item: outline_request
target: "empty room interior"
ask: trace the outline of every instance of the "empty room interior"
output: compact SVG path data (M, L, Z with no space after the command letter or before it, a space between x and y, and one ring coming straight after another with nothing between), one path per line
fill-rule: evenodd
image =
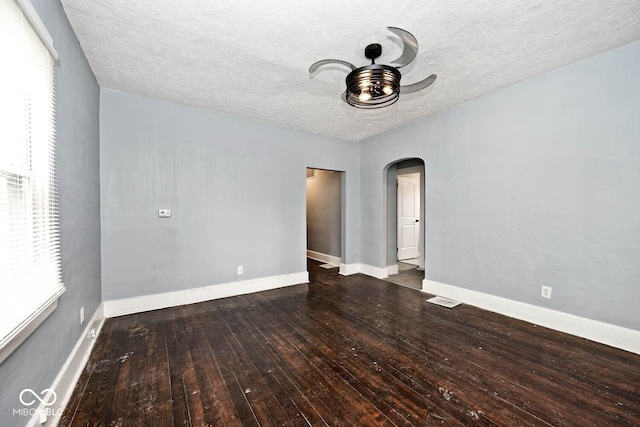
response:
M640 3L631 0L532 2L468 1L402 2L252 2L244 4L207 1L0 0L1 110L0 169L0 426L222 426L323 425L640 426Z

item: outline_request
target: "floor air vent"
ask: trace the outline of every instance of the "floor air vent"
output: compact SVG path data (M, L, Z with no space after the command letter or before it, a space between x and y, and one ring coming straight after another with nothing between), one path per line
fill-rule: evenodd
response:
M453 308L461 304L461 302L447 298L439 296L437 296L427 300L427 303L428 302L442 306L448 308Z

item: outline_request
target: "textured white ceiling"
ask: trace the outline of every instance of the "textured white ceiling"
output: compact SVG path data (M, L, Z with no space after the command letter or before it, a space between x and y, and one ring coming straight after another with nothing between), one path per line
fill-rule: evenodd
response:
M344 0L305 1L295 0L231 1L197 0L184 1L152 0L61 0L98 81L102 87L176 102L313 132L357 141L444 110L487 93L602 52L640 39L640 0L433 0L429 2L408 1ZM333 65L320 68L312 77L307 70L314 61L330 58L346 60L358 66L368 64L362 50L368 43L377 42L383 45L383 54L377 63L394 60L402 51L399 39L387 30L387 26L401 27L415 35L419 43L419 54L412 64L402 69L402 84L410 84L436 72L438 80L426 90L402 96L395 105L379 110L357 110L341 100L347 68Z

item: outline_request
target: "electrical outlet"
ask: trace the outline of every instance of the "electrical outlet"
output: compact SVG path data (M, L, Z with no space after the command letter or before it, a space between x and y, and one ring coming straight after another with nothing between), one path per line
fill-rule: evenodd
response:
M171 216L171 210L169 209L159 209L158 214L159 217L162 218L170 218Z
M237 269L237 275L242 275L243 273L243 266L238 266Z
M541 286L541 297L549 299L551 299L552 294L552 290L553 288L549 286Z
M84 323L85 319L84 306L80 308L80 324L82 325Z
M90 333L90 337L93 338L97 337L96 336L96 329L91 329Z

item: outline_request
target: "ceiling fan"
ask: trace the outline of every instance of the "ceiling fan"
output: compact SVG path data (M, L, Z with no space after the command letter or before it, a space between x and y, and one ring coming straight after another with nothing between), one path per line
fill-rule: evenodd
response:
M392 32L399 36L403 43L403 51L399 58L386 65L376 64L375 59L381 56L382 46L377 43L369 44L364 51L366 58L371 59L371 64L359 68L346 61L334 59L327 59L318 61L311 65L309 69L310 74L314 73L320 66L331 64L339 64L347 66L352 70L346 77L346 90L342 95L342 99L349 104L358 108L369 109L385 107L394 103L398 100L400 93L410 93L425 89L435 81L437 76L433 74L418 82L404 86L400 86L401 74L398 69L410 64L416 58L418 50L417 39L408 31L395 27L386 27Z

